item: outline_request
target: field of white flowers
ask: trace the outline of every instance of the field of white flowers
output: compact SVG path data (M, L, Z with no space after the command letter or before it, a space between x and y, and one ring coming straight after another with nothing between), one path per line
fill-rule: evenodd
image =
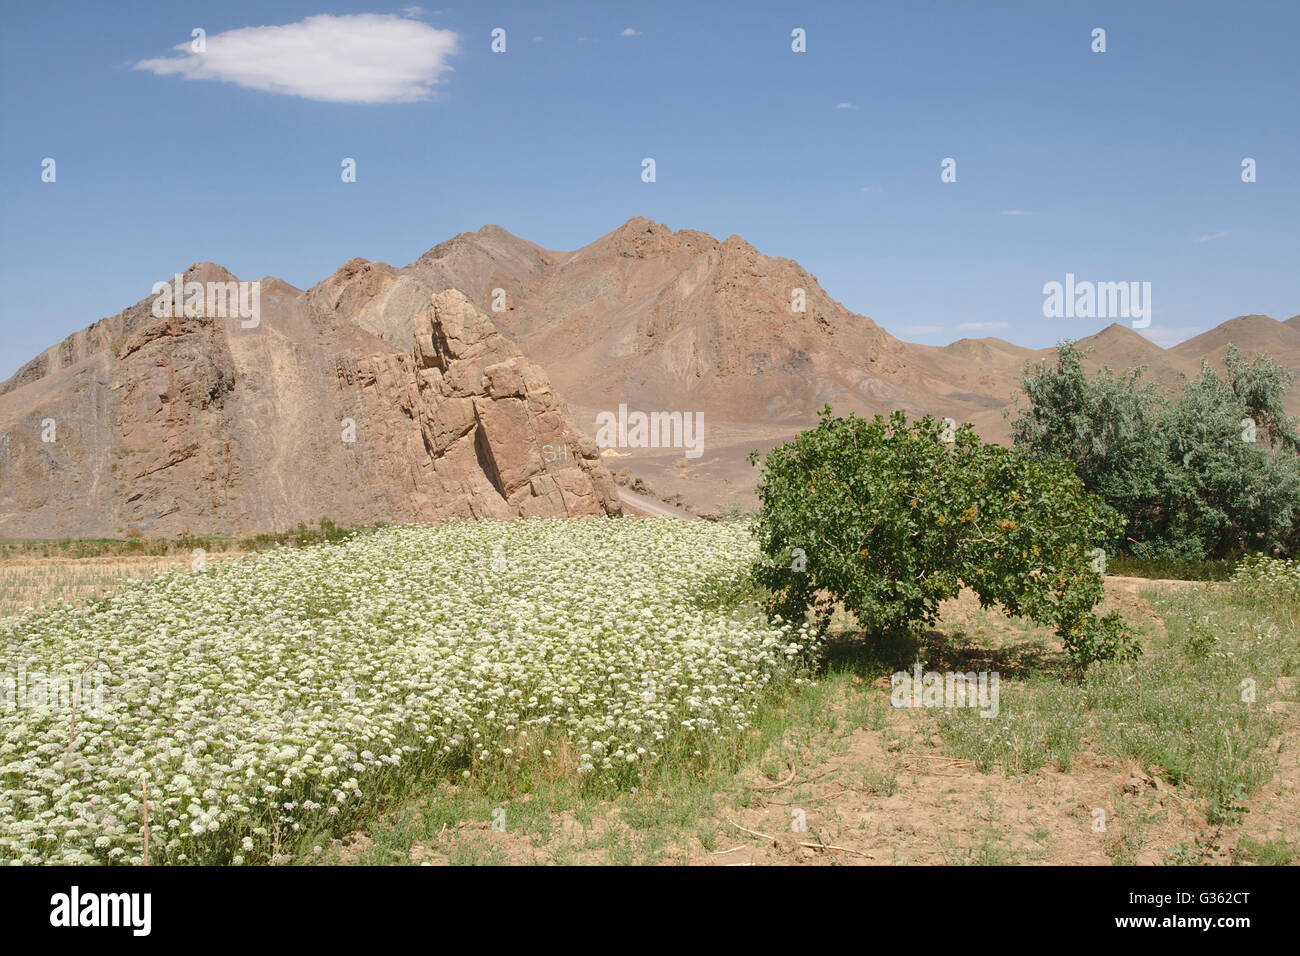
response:
M385 797L444 775L505 774L537 761L594 784L629 786L647 766L666 759L706 760L732 745L770 689L796 677L808 634L717 601L741 583L757 548L743 525L594 519L464 523L374 531L344 543L274 552L168 572L87 608L46 608L0 625L4 674L23 673L0 707L0 860L11 862L142 862L142 793L147 780L150 863L264 862L308 834L343 833ZM39 691L33 674L93 675L103 701L64 700Z

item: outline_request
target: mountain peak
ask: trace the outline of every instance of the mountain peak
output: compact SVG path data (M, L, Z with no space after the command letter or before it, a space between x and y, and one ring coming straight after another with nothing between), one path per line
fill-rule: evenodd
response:
M1095 342L1105 341L1126 342L1135 345L1143 344L1158 348L1154 343L1129 326L1118 323L1112 322L1094 335L1087 337L1088 341Z
M637 233L641 232L652 233L656 231L662 231L673 232L670 228L664 224L655 222L643 216L636 215L631 217L613 232L618 233Z
M222 265L206 261L194 262L181 273L184 281L211 282L219 282L238 281L236 276Z
M1300 332L1294 324L1280 322L1268 316L1257 314L1250 314L1236 317L1174 347L1171 351L1198 358L1215 355L1230 344L1234 345L1246 355L1262 352L1278 355L1294 350L1300 351Z
M732 233L720 244L724 247L746 250L755 248L746 240L737 234Z
M575 251L571 256L580 257L599 256L612 251L621 257L647 259L683 252L693 255L716 248L720 245L712 235L698 230L682 229L675 232L668 226L638 215L632 217L620 226L591 243Z

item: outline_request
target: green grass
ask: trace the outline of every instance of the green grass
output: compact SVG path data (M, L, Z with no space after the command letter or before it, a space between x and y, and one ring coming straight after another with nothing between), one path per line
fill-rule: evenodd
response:
M763 771L774 780L784 777L787 767L812 760L828 732L843 724L882 726L888 702L848 693L849 685L863 673L861 666L840 661L821 673L815 683L785 683L774 687L746 737L722 746L704 763L667 761L655 766L632 792L579 785L574 777L545 780L482 775L420 792L381 815L366 831L369 843L350 863L412 863L411 850L417 844L436 845L452 864L473 865L508 861L501 855L475 852L473 843L492 844L481 834L461 832L466 828L486 830L495 808L504 809L506 832L527 837L531 848L544 849L546 858L565 863L595 851L610 864L651 865L667 862L673 847L687 848L694 839L711 852L734 844L743 835L718 822L729 806L744 806L755 794L735 775L744 766L762 760ZM897 791L898 779L890 772L872 776L863 783L884 796ZM311 849L321 841L315 836L300 841L297 862L315 862ZM564 834L555 821L565 817L591 833ZM856 701L847 714L835 712L835 702ZM598 817L605 825L598 835L592 828Z
M1075 754L1083 748L1083 729L1088 719L1082 700L1074 688L1063 687L1055 678L1035 676L1020 687L1003 684L1000 690L1000 712L997 718L980 717L978 710L966 708L945 709L939 712L939 727L945 743L945 754L973 761L978 770L985 773L998 769L1007 774L1029 774L1046 765L1069 772Z
M1145 847L1148 841L1147 832L1150 827L1161 821L1162 812L1140 808L1133 800L1121 796L1115 799L1115 819L1125 821L1122 832L1117 840L1107 843L1106 851L1115 866L1131 866L1136 864L1138 855Z
M1077 684L1031 676L1019 684L1004 682L998 719L985 719L970 709L945 710L937 717L947 753L972 760L984 772L997 767L1006 773L1029 773L1047 764L1068 770L1071 756L1084 747L1115 756L1132 758L1176 786L1190 787L1203 802L1210 824L1238 822L1246 799L1273 775L1273 759L1266 744L1281 728L1278 717L1267 709L1280 677L1294 675L1300 667L1300 632L1296 610L1285 603L1263 602L1232 588L1218 591L1169 592L1147 595L1166 620L1167 633L1147 636L1147 652L1133 665L1095 664ZM1245 691L1253 685L1255 700L1244 700Z
M1236 849L1236 861L1268 866L1291 865L1297 861L1298 848L1284 839L1264 841L1242 838L1238 843Z

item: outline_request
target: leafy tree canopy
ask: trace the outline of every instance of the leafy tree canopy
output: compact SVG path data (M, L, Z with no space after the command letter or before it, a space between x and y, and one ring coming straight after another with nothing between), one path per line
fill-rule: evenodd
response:
M1293 377L1265 355L1247 363L1235 347L1227 349L1222 379L1206 362L1176 400L1167 400L1141 380L1141 367L1117 375L1105 367L1090 378L1082 367L1083 353L1068 340L1059 346L1055 365L1026 366L1021 381L1030 404L1010 426L1015 447L1034 459L1060 458L1071 462L1084 485L1126 517L1130 539L1139 552L1175 558L1231 557L1250 550L1294 554L1300 542L1300 445L1296 419L1285 414L1282 401Z
M910 423L902 412L869 420L853 416L838 418L826 407L818 425L767 454L757 492L762 504L754 528L766 557L755 574L771 595L770 610L791 621L812 614L823 629L838 604L867 631L890 635L935 622L940 601L957 595L963 584L974 589L984 607L999 605L1008 613L1055 626L1073 659L1082 667L1097 659L1132 656L1138 648L1117 614L1098 619L1092 611L1103 595L1098 544L1121 534L1124 520L1098 497L1087 494L1069 462L1040 459L981 441L968 424L952 431L930 416Z

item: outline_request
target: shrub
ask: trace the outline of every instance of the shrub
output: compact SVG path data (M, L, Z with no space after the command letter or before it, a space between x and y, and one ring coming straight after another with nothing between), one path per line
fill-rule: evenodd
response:
M1272 606L1285 605L1293 606L1300 605L1300 564L1293 560L1279 560L1260 555L1250 555L1241 561L1232 579L1240 594L1246 597Z
M769 611L796 622L811 613L824 631L837 604L866 630L889 638L935 621L939 603L969 585L986 608L993 605L1056 628L1073 660L1082 667L1098 659L1134 656L1137 646L1117 615L1098 618L1091 613L1104 592L1094 553L1098 542L1121 534L1123 520L1097 497L1086 493L1069 463L1035 458L980 441L969 424L954 432L950 448L942 424L929 416L909 424L903 412L871 419L833 417L828 406L818 425L768 453L757 492L762 505L753 527L766 557L756 568L757 581L770 592Z

